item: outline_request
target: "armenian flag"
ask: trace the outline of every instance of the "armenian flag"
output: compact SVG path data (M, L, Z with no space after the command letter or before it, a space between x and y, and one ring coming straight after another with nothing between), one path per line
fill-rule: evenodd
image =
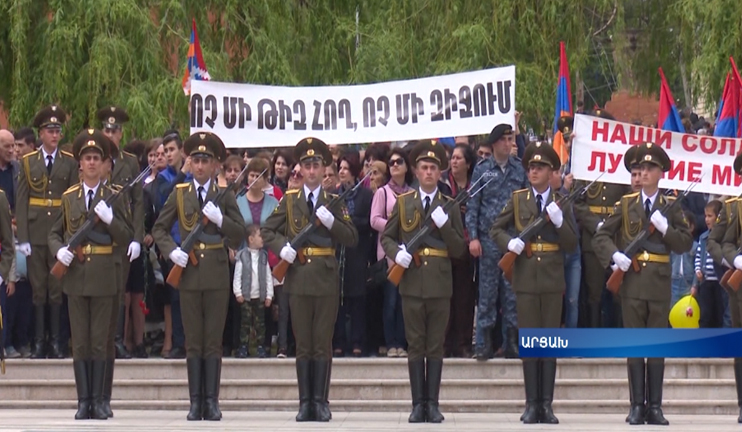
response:
M727 75L721 102L720 101L719 111L714 130L714 136L737 138L742 137L742 80L733 58L729 57L732 68L732 73Z
M674 132L685 133L685 128L682 123L678 110L662 69L660 66L659 71L661 80L661 84L659 106L659 110L658 125L660 129L672 131Z
M565 147L564 137L558 128L558 122L561 116L573 116L572 102L571 97L571 88L569 68L564 42L560 42L560 64L555 107L555 115L553 125L553 142L552 146L558 155L562 164L566 163L569 159L569 155Z

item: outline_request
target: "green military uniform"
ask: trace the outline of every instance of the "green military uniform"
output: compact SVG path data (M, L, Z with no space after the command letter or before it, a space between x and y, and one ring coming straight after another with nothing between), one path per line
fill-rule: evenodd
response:
M129 243L132 233L124 201L117 200L112 209L113 218L109 225L99 219L76 253L83 255L73 259L61 281L64 293L68 295L68 302L73 352L73 363L78 395L78 412L75 419L105 419L109 418L103 407L103 392L106 363L106 349L109 337L108 324L117 292L116 285L110 283L111 275L115 273L121 257L114 253L115 245ZM67 244L99 202L107 199L116 193L100 181L97 186L90 188L83 183L70 188L63 194L61 209L48 236L49 248L55 255ZM86 152L99 152L104 160L109 156L110 140L98 130L89 129L80 133L75 139L73 150L78 159Z
M127 254L129 243L117 246L117 252L123 254L118 280L119 286L119 297L115 307L116 313L112 315L111 333L113 342L109 348L109 364L106 390L110 400L110 389L109 380L112 384L114 358L131 358L123 342L125 326L125 290L130 268L130 260ZM137 177L140 171L137 156L121 150L114 144L111 148L111 159L112 169L107 183L115 189L120 189ZM144 218L143 183L138 183L132 187L126 197L122 197L128 206L134 231L134 237L132 241L138 243L141 251L144 235ZM109 106L99 110L96 115L105 129L121 130L123 124L129 121L128 113L124 109L114 106Z
M739 255L738 250L742 244L742 211L742 200L735 197L726 200L716 224L709 235L707 248L715 263L724 262L737 269L734 263ZM729 296L729 305L733 328L742 328L742 292L725 287ZM742 358L734 358L734 370L738 401L740 409L738 422L742 424ZM742 153L736 156L733 165L734 170L739 176L742 172ZM719 232L723 230L722 241L717 240ZM716 258L717 249L721 249L721 257ZM711 240L713 236L715 240L713 247Z
M630 258L633 263L625 275L620 293L624 326L628 328L667 328L671 296L671 277L670 252L683 253L691 249L693 240L680 206L675 206L671 214L665 215L668 227L664 235L657 229L648 237L639 253ZM653 197L646 197L643 191L625 195L616 205L613 213L593 238L593 246L602 266L609 267L615 254L624 248L650 223L651 215L676 198L664 196L658 189L648 213L646 207ZM668 424L661 410L664 358L651 358L646 361L646 378L644 358L627 359L632 408L629 417L630 424ZM649 143L638 146L637 159L640 163L657 165L667 172L670 167L670 159L661 147ZM647 406L645 409L645 385L647 390Z
M0 278L7 283L9 280L12 262L15 257L15 248L14 235L12 227L12 216L10 206L6 195L4 191L0 188Z
M725 234L730 227L729 223L737 212L738 197L733 197L724 201L722 208L718 216L715 224L709 234L707 242L707 251L712 258L714 263L721 264L724 270L731 268L732 264L725 257L722 248L722 244ZM737 159L741 158L738 154Z
M329 421L331 415L327 400L332 349L332 339L339 303L339 284L338 265L335 255L336 246L356 247L358 235L344 202L328 209L335 218L330 230L317 220L316 211L309 210L309 193L313 200L312 207L317 210L328 205L333 197L319 186L312 191L305 185L302 190L288 190L278 206L261 227L261 234L266 245L277 255L309 223L319 223L318 227L308 239L297 251L297 259L290 266L285 276L284 289L289 293L290 310L293 330L296 341L296 364L300 401L300 409L296 421ZM326 167L332 162L332 157L326 144L317 138L305 138L294 149L295 159L303 163L321 160Z
M445 336L450 313L450 303L453 287L451 260L467 253L461 212L457 209L448 213L447 221L439 229L436 224L433 229L424 239L420 249L406 251L415 256L415 264L406 270L399 284L406 337L408 344L408 368L412 397L413 410L409 422L441 422L444 418L439 410L439 395L442 372ZM388 220L380 243L388 257L396 257L402 245L407 245L424 226L425 219L439 207L443 208L450 199L436 189L432 194L426 194L421 188L398 196L392 213ZM448 166L447 155L443 146L435 142L426 140L417 144L410 153L410 162L415 165L421 160L436 163L441 170Z
M201 218L205 216L204 210L211 204L217 207L222 216L221 227L209 220L189 255L198 262L194 265L190 260L183 271L179 287L184 330L186 338L187 364L191 407L187 420L218 420L222 417L218 402L221 369L222 335L225 324L231 284L229 277L229 260L227 247L235 249L245 240L245 227L233 191L228 191L218 203L212 203L219 191L214 177L201 186L195 179L191 182L178 184L168 198L152 230L152 234L163 255L172 257L173 250L181 250L170 235L173 224L178 221L181 240L185 240ZM194 133L184 143L184 152L193 158L205 157L222 162L226 157L226 150L220 138L213 133ZM200 188L204 192L199 199ZM201 199L205 204L202 210Z
M578 241L575 228L570 222L573 218L570 207L562 209L562 221L560 227L548 222L525 246L514 262L512 285L516 295L516 306L519 328L558 328L561 322L562 296L566 288L566 281L564 273L564 254L576 251ZM548 205L559 200L562 196L548 188L540 194L532 187L514 192L512 197L495 221L490 232L491 237L502 251L510 250L513 228L519 233L540 216L545 214ZM523 423L559 423L551 409L556 372L556 359L523 359L524 382L526 391L526 410L522 418ZM533 143L526 148L522 164L528 171L533 164L547 165L552 171L560 168L560 159L549 144ZM539 209L539 196L542 200Z
M32 250L27 259L28 273L33 292L33 303L35 307L35 344L32 358L62 358L59 346L60 315L62 302L62 291L59 282L48 273L56 260L49 250L47 242L49 232L60 211L62 194L70 187L78 182L78 165L72 154L56 149L49 155L43 147L26 155L22 158L16 195L16 210L17 236L20 250ZM66 118L66 114L59 106L51 105L38 112L34 120L34 126L39 129L60 129ZM50 331L48 354L45 338L45 306L49 303Z

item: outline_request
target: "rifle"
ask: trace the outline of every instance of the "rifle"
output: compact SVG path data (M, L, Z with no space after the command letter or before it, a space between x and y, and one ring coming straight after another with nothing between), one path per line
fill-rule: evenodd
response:
M189 260L192 265L196 266L198 261L193 251L193 247L206 226L210 221L203 213L203 209L201 209L200 215L196 224L185 239L181 243L180 249L189 255ZM216 196L210 202L218 206L218 204L228 192L233 190L247 170L247 165L238 175L238 176L223 189L219 189ZM174 264L171 269L166 280L168 284L177 289L181 280L184 268ZM261 177L258 177L252 182L254 183Z
M313 214L310 218L309 223L290 241L290 245L297 253L297 257L302 264L306 263L306 258L300 249L303 244L305 244L309 237L321 224L320 220ZM370 170L354 187L345 191L340 195L336 195L325 207L330 210L339 203L344 202L347 196L349 196L353 191L357 190L374 171ZM272 275L279 281L283 280L291 264L283 259L273 268Z
M416 266L420 267L420 257L417 251L425 237L432 231L435 225L432 219L432 209L422 222L421 227L409 242L405 246L407 252L412 251L413 256ZM483 175L466 190L459 193L454 199L450 200L444 204L443 209L447 214L484 189L490 182L494 180L494 176L489 176L489 180L475 190L476 185L486 177ZM398 286L406 269L398 264L395 263L389 270L386 278L396 286Z
M87 238L88 233L92 230L99 219L93 208L89 209L84 223L70 238L67 245L68 249L74 252L77 257L79 262L85 262L85 256L81 245ZM117 193L109 195L104 201L111 208L118 198L126 194L132 188L150 174L153 164L144 169L135 179L122 187ZM60 280L66 274L68 267L61 262L57 261L52 268L50 273Z
M546 224L549 220L548 213L542 211L541 215L527 226L523 230L518 237L525 243L525 251L528 258L532 257L532 252L530 248L530 239L539 232ZM501 269L506 280L510 282L512 279L512 273L515 261L518 255L511 251L506 252L498 263L498 267ZM576 189L566 196L557 201L557 205L562 208L571 203L578 197L585 193L588 189L600 179L606 173L602 173L589 184L581 188Z
M635 272L639 272L640 268L638 262L634 257L641 248L648 237L655 232L656 228L650 222L624 249L623 253L632 260L632 265ZM681 195L674 201L666 203L660 211L663 216L667 216L673 209L681 203L695 186L700 182L704 175L695 179ZM617 294L623 281L625 274L620 268L616 268L607 281L607 289L614 294Z
M248 185L243 185L241 189L235 194L236 198L243 196L247 193L249 189L257 180L258 179L263 176L268 169L269 168L267 168L262 171L254 181Z

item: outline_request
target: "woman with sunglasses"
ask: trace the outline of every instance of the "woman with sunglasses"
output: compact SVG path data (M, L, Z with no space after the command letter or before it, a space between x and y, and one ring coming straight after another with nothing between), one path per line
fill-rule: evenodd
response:
M408 161L407 153L402 148L396 148L391 151L388 161L389 170L391 179L386 185L378 189L374 195L371 208L370 219L371 227L380 234L384 232L388 217L390 216L397 200L397 196L412 190L410 186L413 176ZM393 283L386 281L384 288L384 299L383 312L384 334L386 342L386 356L391 357L407 357L405 347L406 343L400 296L398 289ZM377 256L379 260L384 259L385 255L379 240L377 242ZM387 263L390 267L394 263L387 258ZM383 348L379 348L379 354L383 355Z

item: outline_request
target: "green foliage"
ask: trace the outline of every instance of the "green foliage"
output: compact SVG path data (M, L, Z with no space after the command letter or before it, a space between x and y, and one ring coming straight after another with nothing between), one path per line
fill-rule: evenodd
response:
M742 3L738 0L504 0L475 1L381 0L6 0L0 3L0 29L0 98L9 109L12 126L27 125L37 110L48 103L60 103L71 115L66 130L68 137L86 125L97 125L95 110L109 103L125 107L132 119L125 138L158 136L173 123L187 129L187 98L182 94L181 82L192 18L196 20L206 63L213 80L280 85L314 85L357 84L414 78L515 64L517 68L516 107L530 124L551 124L558 70L558 43L565 40L576 93L575 71L579 71L590 91L585 97L587 107L604 103L618 83L654 93L658 87L657 67L662 65L677 96L681 95L678 62L682 58L692 78L694 96L712 102L719 98L730 54L742 54ZM637 32L640 44L632 51L625 30ZM356 29L356 9L360 20ZM357 29L360 42L356 48Z

